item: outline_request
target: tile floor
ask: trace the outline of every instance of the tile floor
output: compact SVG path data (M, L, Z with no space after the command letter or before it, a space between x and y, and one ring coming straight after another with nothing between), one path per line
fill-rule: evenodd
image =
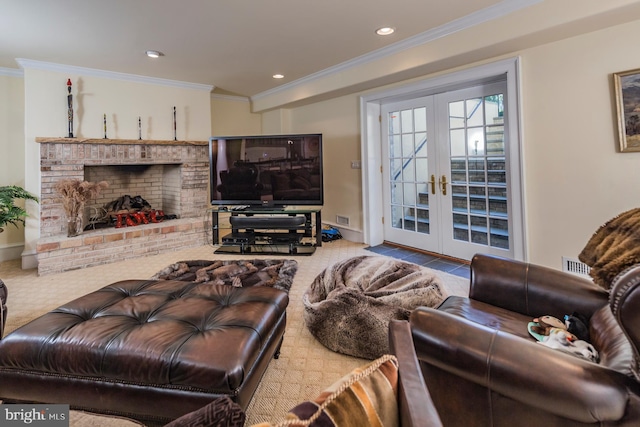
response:
M393 246L386 244L374 246L366 249L375 253L400 259L404 261L415 263L426 267L447 272L460 277L469 278L470 272L468 264L448 258L444 258L416 251L410 249Z

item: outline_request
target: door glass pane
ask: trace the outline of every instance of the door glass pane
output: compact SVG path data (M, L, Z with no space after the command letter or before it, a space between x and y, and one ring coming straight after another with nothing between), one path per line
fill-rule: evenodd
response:
M402 159L400 158L390 159L390 177L391 181L396 181L401 179L402 167Z
M401 131L403 134L413 132L413 117L412 110L404 110L402 111L401 112Z
M467 132L468 138L467 144L468 146L468 152L470 156L484 155L485 151L484 132L484 127L476 127L474 128L469 128Z
M410 157L414 155L414 145L413 134L403 134L402 137L402 149L403 157Z
M453 102L449 104L449 128L452 129L463 128L465 124L465 118L464 101L456 101L458 102Z
M427 110L425 106L414 108L409 108L389 113L390 169L390 180L389 185L391 194L392 212L392 227L414 232L429 233L429 181L430 175L428 165L427 134Z
M389 127L389 136L400 133L400 115L398 111L389 113L389 121L388 119Z
M485 97L485 121L487 125L491 125L494 121L498 120L502 120L504 115L504 111L503 94L495 94Z
M428 184L419 184L418 187L418 199L416 205L423 208L428 208L429 206L429 191Z
M422 133L416 133L415 136L415 142L416 146L415 149L415 153L416 157L426 157L427 155L427 138L426 133L420 132Z
M417 158L415 162L416 162L416 182L425 183L429 181L428 160L427 158Z
M450 130L449 134L450 136L450 147L452 157L461 156L466 156L465 137L465 129L459 129L457 130Z
M402 187L396 184L392 184L390 187L391 201L391 203L396 204L402 204L402 191L398 190Z
M392 205L391 208L391 226L394 228L402 228L402 206Z
M452 184L465 183L467 182L467 162L466 158L451 158L451 178Z
M390 151L390 156L391 158L400 157L402 156L402 148L400 135L390 135L389 137Z
M469 174L468 182L475 184L481 184L486 182L485 173L485 167L483 158L470 158L468 161Z
M460 214L455 214L454 212L453 219L453 238L456 240L469 241L469 235L468 216Z
M427 124L426 107L422 107L414 109L414 119L415 123L414 130L416 132L426 132L427 128Z
M487 154L492 155L505 155L504 130L504 125L496 125L494 126L488 126L486 136L486 148Z
M411 231L415 231L416 227L415 213L415 209L413 208L405 208L405 212L403 220L404 225L403 229Z
M466 125L467 127L480 126L484 125L483 104L483 98L474 98L466 101L466 108L467 120Z
M453 238L457 240L509 250L509 234L506 166L504 132L504 115L502 93L482 98L474 98L449 103L450 123L449 131L451 152L450 157L452 189L452 200ZM454 117L452 112L461 110L461 102L464 107L464 117Z
M411 182L412 183L404 183L403 186L404 191L403 195L404 199L403 201L404 205L411 206L415 206L416 200L416 190L415 183Z
M417 232L422 233L428 234L429 232L429 211L426 209L418 209L417 212Z
M402 177L403 175L403 181L407 181L414 182L415 180L415 163L414 159L408 158L404 158L403 161L403 172Z

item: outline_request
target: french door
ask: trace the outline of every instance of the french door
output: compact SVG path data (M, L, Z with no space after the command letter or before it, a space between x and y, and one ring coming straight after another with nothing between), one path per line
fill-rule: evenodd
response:
M513 256L510 220L510 195L508 165L508 148L505 142L505 103L506 83L498 82L399 102L383 104L381 117L383 148L383 162L384 240L468 260L476 253L481 252L509 256Z

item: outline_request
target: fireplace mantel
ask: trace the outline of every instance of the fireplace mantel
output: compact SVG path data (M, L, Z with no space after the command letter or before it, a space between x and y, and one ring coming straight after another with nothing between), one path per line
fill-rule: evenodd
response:
M104 138L100 139L96 138L76 138L54 137L35 137L35 143L52 143L75 144L92 144L115 145L172 145L170 146L185 145L194 146L207 145L209 141L193 141L171 140L121 139L112 139Z

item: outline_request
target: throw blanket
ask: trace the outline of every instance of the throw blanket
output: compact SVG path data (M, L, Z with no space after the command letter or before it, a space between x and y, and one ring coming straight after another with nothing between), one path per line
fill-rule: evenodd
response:
M380 256L360 256L342 261L326 269L317 276L303 297L305 323L312 334L326 347L337 352L367 359L375 359L389 352L388 341L388 324L393 319L407 320L412 310L419 306L435 306L441 303L446 295L441 281L432 270L414 264Z
M598 285L609 291L614 278L624 270L640 262L640 207L623 213L605 223L592 236L579 256L580 260L591 267L590 275Z
M230 285L237 287L262 286L269 286L289 292L298 265L296 260L257 260L234 260L230 261L200 260L181 261L170 265L155 274L151 279L176 280L191 282Z

